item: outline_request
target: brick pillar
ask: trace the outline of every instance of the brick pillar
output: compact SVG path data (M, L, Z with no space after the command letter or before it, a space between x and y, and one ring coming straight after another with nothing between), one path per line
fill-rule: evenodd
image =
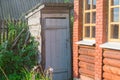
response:
M108 1L107 3L108 0L97 0L96 9L96 50L95 65L95 80L102 80L102 50L99 46L105 42L106 42L107 37L106 35L106 31L107 27L106 29L107 25L106 26L107 22L107 15L108 17L107 12L107 5Z
M82 39L82 16L83 18L82 13L82 0L74 0L74 21L73 34L73 76L74 78L78 78L79 76L78 63L78 45L74 43Z

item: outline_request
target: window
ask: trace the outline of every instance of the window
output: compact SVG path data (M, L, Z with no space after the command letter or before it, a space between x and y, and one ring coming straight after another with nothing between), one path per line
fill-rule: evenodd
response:
M120 41L120 0L109 0L109 22L108 35L108 40L111 41Z
M96 22L96 0L84 0L84 5L83 18L83 38L86 39L94 39L95 37L95 28L96 24L95 26Z

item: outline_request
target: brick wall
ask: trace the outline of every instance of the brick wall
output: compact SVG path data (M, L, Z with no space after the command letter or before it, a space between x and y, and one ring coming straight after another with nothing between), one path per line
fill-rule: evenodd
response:
M107 5L108 1L107 3L108 0L95 0L97 1L96 6L96 37L95 41L96 39L95 54L95 66L94 71L95 69L94 74L94 78L92 79L98 80L102 80L102 64L103 66L102 61L102 56L103 50L98 46L107 41L107 37L106 33L108 32L106 32L107 28L106 30L107 26ZM88 78L90 78L89 76L81 76L81 73L79 71L79 67L80 67L78 63L79 61L79 52L78 45L74 43L82 39L82 12L83 14L82 9L82 3L83 5L82 1L84 0L74 0L74 22L73 37L73 77L76 78L80 77L85 79L81 79L83 80L89 80ZM83 53L85 53L84 51ZM89 77L87 78L85 77ZM88 51L89 53L89 50Z
M82 15L81 17L82 13L82 7L79 7L79 5L82 5L82 0L81 1L79 0L74 0L74 22L73 35L73 74L74 78L78 78L78 73L79 75L78 70L78 45L74 43L82 39Z
M107 12L106 14L107 10L107 5L108 1L107 3L108 0L97 0L97 2L96 7L97 5L96 10L96 54L95 58L96 56L95 61L95 80L102 80L102 50L99 46L105 42L106 42L107 34L106 36L106 32L107 28L106 30L107 24L107 19L106 21L107 17Z

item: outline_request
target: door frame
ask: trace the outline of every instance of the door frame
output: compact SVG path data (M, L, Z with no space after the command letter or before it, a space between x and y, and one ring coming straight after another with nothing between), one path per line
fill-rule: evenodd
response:
M72 51L71 47L72 49L71 45L72 47L71 42L71 34L70 30L71 32L70 27L70 15L67 13L48 13L44 14L46 13L40 15L42 16L41 21L42 28L41 26L42 31L41 29L42 43L42 62L41 62L43 66L43 69L45 69L46 59L46 54L45 47L46 49L45 36L45 29L46 31L45 27L46 29L45 22L45 18L50 17L48 18L52 17L51 18L55 17L53 18L57 17L55 18L60 17L58 18L62 17L60 18L66 17L68 25L67 26L67 30L66 28L68 40L67 43L67 47L70 49L66 50L69 52L66 52L70 54L69 57L69 64L67 65L70 65L68 72L69 70L68 74L69 72L68 77L69 79L70 77L70 80L72 79Z

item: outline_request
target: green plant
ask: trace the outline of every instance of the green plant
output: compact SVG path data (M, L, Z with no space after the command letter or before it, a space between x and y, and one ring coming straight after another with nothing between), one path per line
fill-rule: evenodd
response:
M64 0L64 3L66 3L70 2L70 0Z
M38 44L34 39L33 37L30 37L30 33L27 26L25 22L20 21L16 22L8 20L6 23L6 26L8 26L8 38L6 38L6 40L0 44L0 69L1 67L0 72L0 80L22 80L23 76L24 78L24 74L21 70L24 68L26 68L30 70L33 66L37 64L36 56L38 52L37 45L38 47Z
M0 66L0 69L5 77L7 79L5 80L9 80L6 74L2 68Z
M23 80L51 80L49 78L44 76L44 74L32 71L26 70L28 69L23 69L23 72L25 76L24 76Z

